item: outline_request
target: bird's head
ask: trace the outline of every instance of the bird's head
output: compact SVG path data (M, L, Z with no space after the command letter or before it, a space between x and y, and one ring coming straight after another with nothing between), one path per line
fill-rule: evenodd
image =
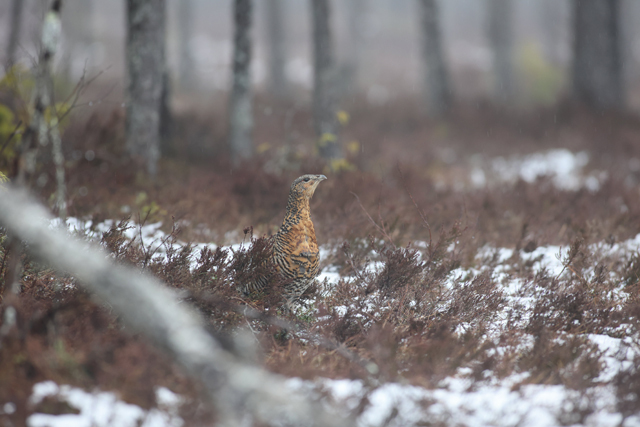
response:
M303 196L309 199L313 196L315 190L319 183L328 178L324 175L318 175L308 174L300 177L296 179L293 183L291 187L291 193L297 196Z

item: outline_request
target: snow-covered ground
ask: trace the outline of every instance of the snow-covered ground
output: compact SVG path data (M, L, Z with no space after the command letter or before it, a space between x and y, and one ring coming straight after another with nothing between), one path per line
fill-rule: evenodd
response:
M501 157L494 158L488 161L474 161L469 173L469 177L472 187L479 188L498 183L513 183L520 179L533 184L538 178L549 177L554 186L562 190L574 191L585 188L591 191L597 191L608 176L605 171L586 171L585 167L589 164L589 155L585 152L574 153L566 149L554 149L543 152L535 153L523 156Z
M615 426L631 427L640 425L640 415L624 418L616 407L616 392L609 381L620 371L627 368L640 349L634 347L638 337L619 338L602 334L585 334L584 338L595 345L602 353L600 360L605 364L594 386L582 393L561 385L522 384L529 373L514 374L506 378L498 379L489 374L485 381L471 381L464 367L432 389L397 383L386 383L370 388L359 380L317 378L314 382L293 377L287 381L291 389L312 396L326 396L339 406L354 410L366 395L368 402L358 419L358 426L412 426L443 423L447 425L492 426L524 426L539 427L560 425ZM35 385L32 399L34 403L46 395L55 395L81 411L79 415L58 415L33 414L27 421L30 426L140 425L149 426L179 426L183 422L176 413L181 400L166 389L158 389L158 400L166 402L160 409L148 411L121 401L113 394L104 392L88 393L81 390L46 382ZM557 246L541 246L528 253L507 248L484 247L477 253L478 268L458 268L448 276L447 285L452 287L461 281L467 281L490 268L495 282L501 286L506 302L501 312L496 314L489 331L505 331L508 310L531 308L533 303L531 294L523 295L523 279L512 273L514 259L529 262L534 274L544 270L551 278L571 274L562 262L570 248ZM512 159L497 158L489 163L489 168L475 168L471 173L474 186L484 186L496 181L509 182L519 179L532 182L541 177L548 177L557 188L573 191L583 187L595 192L607 178L606 174L583 171L589 160L586 153L572 153L566 150L553 150ZM158 223L134 227L127 231L127 238L139 240L161 257L166 253L167 240ZM632 239L611 245L602 243L592 245L589 249L600 257L629 257L640 252L640 234ZM348 277L341 277L336 266L324 267L318 278L331 286L342 280L353 280ZM66 225L69 230L84 232L92 227L90 222L69 218ZM113 222L106 222L95 226L89 236L95 238L112 226ZM577 420L574 409L585 406L588 402L594 411ZM622 301L626 297L622 284L611 293ZM336 248L322 246L320 256L325 260ZM365 269L375 272L384 266L378 261L372 261ZM195 248L212 247L216 245L198 244ZM240 245L233 245L232 249L237 250ZM175 242L178 247L185 243Z
M426 420L451 424L482 426L487 425L510 426L514 425L538 427L557 425L577 405L583 404L590 398L596 411L581 420L568 420L568 424L599 426L618 426L623 420L615 405L615 391L607 382L629 363L635 353L631 341L604 335L590 334L586 337L603 352L602 359L605 365L600 378L602 385L593 387L588 397L561 385L516 385L526 377L525 373L499 380L488 377L486 381L478 383L468 380L462 368L457 375L445 379L434 390L406 384L388 383L369 389L360 380L333 380L320 378L314 381L305 381L294 378L288 381L290 388L313 395L323 390L339 405L350 409L366 395L369 401L358 420L358 426L384 426L385 420L393 418L389 425L400 426L420 425ZM29 426L59 426L120 425L171 426L181 425L181 420L176 414L179 398L164 399L174 403L165 405L165 409L147 411L119 400L110 392L87 393L81 390L46 382L36 385L32 399L34 403L46 395L56 395L81 411L78 415L55 415L35 414L28 419ZM496 281L502 285L508 302L504 309L530 306L531 302L521 295L521 278L511 278L510 272L514 249L484 247L478 253L479 266L485 265L481 260L489 258L494 260L493 274ZM561 261L568 251L568 247L542 246L529 253L521 251L516 255L525 261L531 261L534 273L545 269L554 277L569 273ZM167 237L160 229L160 223L129 229L127 237L139 239L147 246L160 245ZM640 251L640 235L632 239L612 245L597 244L590 248L603 256L632 254ZM483 267L453 270L448 280L450 284L482 273ZM319 277L331 284L352 278L339 276L336 266L327 266ZM91 224L71 218L66 222L70 230L86 230ZM640 426L640 416L624 419L624 427ZM495 322L495 330L503 328L506 317L498 313ZM626 358L621 359L619 352L624 340L629 350ZM370 264L367 269L374 272L384 265L378 261ZM327 257L334 248L321 247L321 257ZM95 230L103 231L111 227L110 223L96 225ZM157 393L164 393L171 397L171 392L160 388ZM158 257L165 253L161 247L157 252Z
M585 404L588 397L559 385L525 385L515 391L510 388L521 378L508 379L499 384L471 388L471 383L461 379L452 378L445 380L440 388L431 390L410 385L391 383L369 390L359 380L318 380L314 383L295 378L288 381L293 389L311 393L316 390L328 392L334 402L352 410L358 405L363 397L367 396L369 402L358 419L358 425L365 427L382 426L455 425L478 426L523 426L530 427L557 426L563 419L566 425L607 426L619 426L623 418L615 409L613 392L605 386L589 397L595 400L597 411L582 420L572 420L569 414L574 405ZM634 416L626 419L623 425L627 427L640 425L640 416Z
M126 427L181 427L184 423L178 412L183 399L166 388L162 387L156 389L156 400L158 407L147 411L136 405L124 402L117 397L114 393L97 391L92 393L66 385L59 386L54 381L45 381L34 385L29 404L35 407L46 398L53 399L67 403L80 413L72 414L53 415L35 412L27 418L27 426L32 427L105 427L111 426Z

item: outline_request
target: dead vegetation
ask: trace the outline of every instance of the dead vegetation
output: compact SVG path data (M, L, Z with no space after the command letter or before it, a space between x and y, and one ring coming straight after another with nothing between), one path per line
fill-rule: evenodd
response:
M283 163L279 132L260 118L257 123L273 133L258 137L272 145L260 158L230 173L220 132L196 117L177 117L177 129L185 129L185 137L173 142L156 183L148 182L122 160L122 116L94 115L86 124L74 123L68 131L69 171L70 215L100 220L126 218L101 235L100 244L118 260L151 272L175 290L184 301L197 307L214 334L223 338L249 327L261 345L260 361L270 369L288 376L362 379L366 383L402 382L433 388L449 376L467 377L474 388L486 381L520 376L513 389L529 384L559 384L586 394L601 384L605 360L589 333L637 340L640 323L640 255L605 250L640 233L640 198L635 184L640 177L628 167L628 158L640 157L640 148L628 141L640 134L640 123L627 117L585 117L583 113L560 110L559 120L551 121L549 112L507 118L482 111L459 111L449 123L431 123L416 115L407 103L370 110L356 104L344 139L358 141L360 149L347 155L353 169L334 173L313 198L311 206L319 242L330 250L322 263L341 273L338 284L319 283L304 294L299 312L288 319L304 333L289 333L265 318L247 318L237 309L245 304L269 316L280 315L278 282L262 295L246 298L238 290L242 284L264 275L270 240L283 216L289 182L303 172L320 172L324 166L305 150L302 137L289 165L276 171L266 166ZM10 301L18 313L16 326L0 336L0 401L15 401L18 412L5 418L19 426L34 409L27 403L33 384L46 379L90 389L118 390L124 400L146 407L155 406L154 387L162 384L192 400L182 408L188 424L202 422L213 416L197 408L198 390L164 355L139 336L126 331L111 312L76 287L75 279L32 260L27 252L22 253L21 293ZM473 155L506 155L558 146L590 153L589 167L609 172L599 190L561 191L544 179L482 189L458 189L436 185L445 175L464 167ZM618 409L625 417L640 412L638 355L607 383L615 388ZM167 236L161 258L155 250L125 237L125 231L137 222L163 221ZM570 247L562 258L562 274L536 267L536 260L524 256L548 244ZM312 339L315 333L377 367L372 371ZM564 413L564 421L581 422L594 408L577 402ZM245 242L239 249L173 245L179 240L220 244ZM3 232L0 253L2 286L6 288L8 240ZM508 260L482 250L486 247L515 249ZM516 303L507 290L506 280L521 282ZM446 149L455 151L454 163L446 164ZM40 189L43 199L53 190L49 183ZM606 156L600 136L608 128ZM83 155L89 149L96 153L92 161ZM295 122L302 136L305 125Z

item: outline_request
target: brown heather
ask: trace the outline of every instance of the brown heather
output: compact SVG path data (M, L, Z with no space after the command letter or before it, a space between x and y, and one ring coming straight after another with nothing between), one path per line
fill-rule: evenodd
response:
M123 159L122 116L97 112L84 123L76 121L67 132L68 152L94 150L95 161L74 160L69 168L70 215L98 220L122 218L121 206L128 205L134 213L103 234L101 244L120 262L132 264L154 274L176 291L176 297L197 308L210 329L232 352L243 353L234 337L240 328L250 327L260 344L258 360L271 370L288 376L373 379L364 369L308 337L310 333L323 336L380 367L375 379L435 387L445 377L464 374L475 388L487 379L529 373L515 388L525 384L561 384L580 393L580 398L568 403L558 422L565 425L582 421L594 408L590 393L603 369L603 356L585 335L602 334L618 338L638 335L640 323L640 256L604 255L592 249L595 242L611 245L640 234L640 199L636 186L640 175L627 167L629 157L640 157L640 120L616 116L595 116L567 107L506 117L488 109L460 109L445 123L434 123L419 117L409 100L374 109L358 102L350 107L352 121L345 129L345 141L358 140L363 149L347 158L357 169L330 174L310 202L318 243L333 250L320 266L334 265L344 277L330 292L319 282L304 293L298 314L288 318L301 332L285 331L265 320L246 319L237 308L247 305L270 315L278 315L282 283L273 283L260 295L244 298L237 288L269 273L270 240L283 216L290 182L302 173L321 173L324 167L307 148L311 139L307 113L297 115L292 127L303 137L294 144L297 150L283 157L276 141L285 141L283 129L273 124L284 117L284 110L256 120L257 143L270 143L270 150L231 173L220 123L199 112L176 117L176 140L169 146L156 183L146 182ZM23 255L22 293L11 302L18 311L18 325L0 340L0 401L13 400L19 407L10 422L19 426L33 409L26 405L34 383L48 379L89 389L118 390L124 400L146 407L155 406L153 388L162 384L192 400L181 409L187 425L202 425L216 416L199 406L198 388L171 361L139 335L123 327L113 312L78 289L75 279L30 259L28 252ZM463 182L470 155L493 157L528 153L557 147L590 153L589 168L608 171L609 178L598 191L564 191L554 188L547 178L478 190L441 188L436 182ZM511 306L504 327L496 328L498 314L510 305L503 284L497 280L495 256L478 257L478 249L485 246L518 249L501 267L508 267L509 278L522 281L521 295L533 298L531 307ZM618 410L627 417L640 411L639 356L609 383L616 389ZM125 229L141 222L164 221L166 257L158 259L148 247L124 238ZM537 271L519 255L547 245L571 246L563 261L566 274L556 277L546 270ZM171 248L178 241L217 243L218 249ZM453 270L475 268L481 273L452 279ZM629 297L622 304L611 291L622 284ZM453 165L442 162L443 149L457 153ZM39 191L44 201L53 190L50 183ZM364 268L373 260L381 264L375 272ZM242 248L234 251L223 246L244 241ZM3 232L0 260L4 259L7 243ZM87 187L88 195L80 196L79 187ZM54 412L70 410L51 404ZM4 287L5 262L0 273Z

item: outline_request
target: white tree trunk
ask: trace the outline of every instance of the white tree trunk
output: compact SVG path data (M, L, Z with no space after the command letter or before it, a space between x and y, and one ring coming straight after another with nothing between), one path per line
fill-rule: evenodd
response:
M42 28L40 53L38 62L35 68L35 90L33 98L33 110L24 139L24 152L17 180L19 184L24 186L27 182L27 175L31 179L36 171L37 161L37 154L40 148L44 148L51 142L52 156L56 172L56 208L60 217L66 219L66 192L64 158L57 114L53 97L52 68L53 59L59 48L61 33L60 11L62 6L62 0L54 0L45 16Z

